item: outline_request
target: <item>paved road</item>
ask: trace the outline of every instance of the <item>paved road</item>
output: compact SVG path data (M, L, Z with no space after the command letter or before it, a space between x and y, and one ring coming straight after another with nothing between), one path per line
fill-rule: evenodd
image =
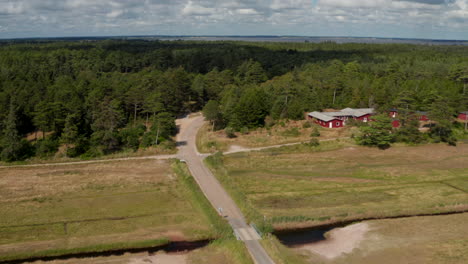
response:
M199 185L201 189L212 205L216 209L222 208L222 214L226 217L238 238L243 241L256 264L273 264L273 262L259 242L260 237L246 222L244 217L240 210L209 169L204 165L203 160L204 155L200 154L197 150L196 145L196 135L198 131L204 123L204 118L201 116L194 117L177 120L181 132L177 135L177 140L179 147L179 158L185 160L191 173Z

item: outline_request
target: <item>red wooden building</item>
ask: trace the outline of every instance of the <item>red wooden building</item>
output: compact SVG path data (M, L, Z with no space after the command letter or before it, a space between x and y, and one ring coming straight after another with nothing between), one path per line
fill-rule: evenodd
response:
M460 112L458 116L459 119L464 120L468 120L468 111L463 111L465 112Z
M343 127L344 125L344 121L338 118L318 112L312 112L308 114L308 119L310 120L314 120L314 122L322 126L322 127L331 128L336 128Z
M428 117L428 113L424 111L416 111L416 113L418 117L419 120L422 121L429 121L430 119Z
M396 119L392 120L392 126L393 128L397 128L401 126L400 121Z

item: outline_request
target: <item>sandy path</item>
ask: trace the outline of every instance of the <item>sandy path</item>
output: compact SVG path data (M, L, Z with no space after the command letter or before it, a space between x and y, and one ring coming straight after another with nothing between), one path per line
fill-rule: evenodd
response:
M359 223L351 225L341 228L334 229L327 233L327 238L325 241L316 243L310 245L306 245L298 247L299 249L303 249L319 255L324 257L328 259L333 259L342 255L342 254L346 254L351 253L354 249L358 247L361 242L365 237L366 233L370 230L367 223Z
M249 148L237 145L231 145L228 151L222 153L225 154L230 154L242 152L246 152L263 150L267 149L278 148L286 146L291 146L305 143L309 143L309 141L303 141L299 142L287 143L283 144L275 145L260 147ZM341 137L339 138L335 138L320 140L318 141L321 142L334 141L340 139L349 139L349 137Z

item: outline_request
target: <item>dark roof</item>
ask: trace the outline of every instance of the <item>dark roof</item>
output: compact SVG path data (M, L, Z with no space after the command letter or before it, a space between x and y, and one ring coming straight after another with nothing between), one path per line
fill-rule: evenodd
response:
M426 111L416 111L417 114L423 115L427 115L429 113Z
M459 113L464 114L468 115L468 111L463 111Z
M398 109L394 108L389 109L390 112L398 112Z

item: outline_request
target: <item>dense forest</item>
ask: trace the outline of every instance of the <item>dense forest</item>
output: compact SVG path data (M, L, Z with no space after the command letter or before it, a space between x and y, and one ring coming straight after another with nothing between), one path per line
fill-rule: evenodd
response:
M65 149L63 154L70 157L92 157L127 149L135 150L157 145L173 148L171 137L176 133L175 118L186 113L203 109L217 128L227 128L236 131L264 126L281 119L302 119L305 111L350 107L374 107L382 112L395 106L410 113L417 110L428 111L439 124L433 131L443 141L443 134L449 135L453 125L450 121L460 111L468 111L468 46L435 46L402 44L268 43L113 40L91 41L78 41L24 42L0 42L0 158L4 161L22 160L33 156L47 157L55 154L60 147ZM401 131L413 131L409 121L407 127L403 126Z

